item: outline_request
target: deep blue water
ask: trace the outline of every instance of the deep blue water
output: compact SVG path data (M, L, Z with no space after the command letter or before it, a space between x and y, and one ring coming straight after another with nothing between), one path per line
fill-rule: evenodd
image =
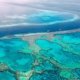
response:
M10 35L15 34L28 33L34 33L47 32L51 32L60 31L71 30L80 29L80 22L78 21L74 22L72 22L68 23L70 22L66 23L62 23L50 25L43 26L45 25L39 26L29 26L27 27L23 25L24 26L15 26L7 28L3 29L5 28L1 28L0 31L0 36Z

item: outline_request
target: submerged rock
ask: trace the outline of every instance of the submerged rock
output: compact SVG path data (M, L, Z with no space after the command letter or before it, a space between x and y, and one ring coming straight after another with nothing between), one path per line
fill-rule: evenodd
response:
M36 74L32 75L33 76L29 79L31 80L67 80L67 79L59 76L59 72L55 70L47 70L49 71L44 71L44 72L40 74Z

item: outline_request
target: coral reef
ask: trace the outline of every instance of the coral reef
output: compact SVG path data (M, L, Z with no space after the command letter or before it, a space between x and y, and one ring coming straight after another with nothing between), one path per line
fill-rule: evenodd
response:
M80 33L79 33L75 32L77 33L65 34L55 34L50 41L46 36L46 38L41 36L38 38L34 39L33 44L30 44L29 40L24 40L20 38L12 38L0 39L0 79L3 80L80 80ZM34 47L33 45L34 43Z

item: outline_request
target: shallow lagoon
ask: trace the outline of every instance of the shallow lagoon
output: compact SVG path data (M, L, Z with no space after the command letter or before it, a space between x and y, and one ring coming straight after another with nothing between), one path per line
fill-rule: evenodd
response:
M7 79L10 75L10 79L17 80L18 77L18 80L51 80L71 80L80 79L80 48L79 50L80 44L80 32L73 32L75 33L59 34L54 34L51 40L48 39L50 38L46 35L43 35L35 38L33 41L35 43L31 44L30 45L30 41L25 39L24 41L23 38L18 38L18 35L17 37L9 38L0 39L0 61L1 67L3 64L3 68L0 68L0 74L3 76L9 72L9 75L5 75L7 76ZM0 77L5 80L7 80L3 78L5 77ZM5 67L6 65L7 67L7 68ZM27 37L29 36L24 36ZM16 76L11 76L14 75Z

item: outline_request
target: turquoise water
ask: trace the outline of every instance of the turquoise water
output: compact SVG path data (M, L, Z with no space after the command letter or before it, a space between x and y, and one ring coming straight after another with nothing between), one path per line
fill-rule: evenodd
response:
M14 76L14 75L7 71L3 71L5 72L0 72L0 80L16 80Z
M24 41L23 41L20 39L13 39L15 38L11 39L0 40L0 62L2 63L6 63L4 64L9 65L7 66L11 68L10 69L14 71L25 72L31 69L32 64L34 61L35 60L34 56L31 56L33 55L28 53L22 52L23 49L28 47L28 43Z
M62 67L67 68L65 67L70 68L80 68L80 38L74 37L74 34L73 36L65 35L61 35L61 36L54 38L52 38L54 39L50 42L46 40L41 39L36 41L36 45L37 44L41 47L41 51L40 52L42 56L46 56L47 58L55 60L59 62L61 66Z
M30 44L30 42L26 40L22 40L21 38L15 38L15 37L7 39L8 38L2 39L0 39L0 66L4 66L2 67L0 67L0 79L3 80L36 80L79 80L80 78L80 32L74 32L76 33L64 34L57 34L53 35L52 39L50 40L48 40L47 36L40 36L40 37L35 39L34 41L35 45L34 44ZM6 78L4 77L6 74Z
M34 14L29 15L27 19L26 19L28 23L34 24L38 24L42 25L45 24L50 24L48 23L52 24L66 22L73 21L77 19L77 16L73 14L65 12L51 11L50 11L44 10L46 11L42 11ZM26 22L26 21L25 20L25 22Z

